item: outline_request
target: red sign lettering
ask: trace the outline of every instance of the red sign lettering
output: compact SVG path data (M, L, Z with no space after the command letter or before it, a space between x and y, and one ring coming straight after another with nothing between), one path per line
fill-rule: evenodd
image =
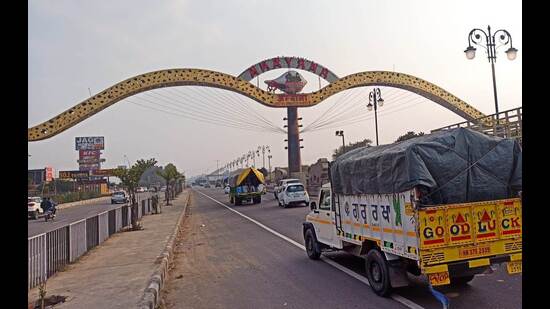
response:
M323 78L326 79L328 75L328 69L324 68L323 67L319 75Z
M292 59L291 57L286 57L284 58L286 63L288 67L291 67L291 63Z
M309 71L315 73L317 69L317 64L313 62L312 61L308 70Z
M303 59L298 59L298 63L296 67L298 69L306 70L305 67L305 60Z
M267 64L267 63L268 62L264 61L260 63L260 68L262 71L263 72L269 71L270 70L268 65Z
M253 66L249 68L249 73L251 77L252 78L258 75L258 73L255 66Z
M277 68L281 68L282 67L280 63L280 58L273 58L273 62L272 60L273 65L273 69Z

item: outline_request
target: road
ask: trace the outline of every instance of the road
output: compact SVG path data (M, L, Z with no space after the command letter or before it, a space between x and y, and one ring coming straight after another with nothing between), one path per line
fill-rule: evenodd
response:
M71 208L58 209L56 213L56 217L54 221L45 222L42 215L38 220L28 219L28 237L30 237L50 231L64 226L76 221L90 217L115 208L121 204L112 205L109 200L104 202L99 201L95 203L70 207ZM151 192L137 193L138 204L139 202L141 206L141 200L149 198L153 193ZM163 195L165 193L159 193Z
M411 275L411 286L395 289L394 299L380 298L363 282L366 278L363 259L341 252L324 254L329 263L337 265L348 272L353 271L360 280L349 275L325 262L309 260L304 252L291 241L303 245L302 222L309 211L308 207L280 208L271 194L264 195L261 204L237 206L229 205L227 197L220 188L196 188L190 209L191 213L185 225L187 230L175 258L175 266L167 285L167 308L177 308L183 304L191 308L226 308L230 307L271 308L277 307L298 308L312 307L323 308L415 308L442 308L429 292L426 280ZM450 299L452 308L522 308L522 275L509 276L506 272L506 267L502 264L494 274L478 276L468 285L460 288L444 287L438 289ZM253 222L227 209L214 200L218 201L257 222ZM280 236L261 228L257 223L264 225ZM411 301L411 306L403 305L403 299Z

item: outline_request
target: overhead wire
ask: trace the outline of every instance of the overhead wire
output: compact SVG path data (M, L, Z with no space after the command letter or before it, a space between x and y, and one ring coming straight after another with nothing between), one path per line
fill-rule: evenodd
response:
M224 113L230 114L238 118L245 119L249 121L254 119L250 114L251 111L260 116L256 119L271 127L279 131L286 133L285 131L260 115L252 109L240 102L236 102L240 106L233 106L229 107L226 100L221 99L217 89L211 93L211 94L218 103L214 108L219 108L224 111ZM199 93L199 91L195 89L191 88L191 91L195 92L200 96L208 101L212 99L205 96L205 94ZM174 89L174 91L178 92L178 96L185 95L183 96L188 96L188 94L182 92L178 89Z
M334 125L339 124L337 125L352 123L357 123L355 122L371 119L374 117L373 113L367 112L368 113L358 115L350 118L325 124L325 125L321 127L317 127L316 129L320 129L324 127L331 127ZM412 102L406 102L404 103L400 103L398 107L397 104L394 108L390 109L385 109L381 112L378 112L378 115L381 116L409 108L414 107L414 105L406 106ZM417 100L420 98L415 98L412 100ZM403 108L404 106L405 104L405 108Z
M313 125L309 125L301 132L306 132L315 129L315 128L332 122L337 119L339 120L352 115L356 115L357 111L362 112L363 105L356 105L350 109L345 110L343 105L341 111L331 116L331 118L321 121ZM392 101L395 95L399 96L399 93L394 93L392 88L385 91L390 93L384 96ZM354 98L355 100L359 94L359 91ZM350 105L355 105L353 104L347 104Z
M187 109L188 110L183 110L179 108L168 106L157 101L152 101L148 99L138 96L136 96L133 98L143 101L159 106L170 109L171 111L162 110L168 113L172 113L176 111L178 115L186 117L193 120L200 121L204 121L209 123L216 124L224 126L229 126L237 128L241 128L251 130L258 130L274 132L278 132L270 128L261 127L253 124L248 124L230 120L211 115L205 114L201 112L194 111ZM136 102L131 101L132 103L136 104Z
M370 115L357 118L347 121L343 124L339 123L340 124L333 124L317 128L315 130L311 130L308 132L314 131L318 131L332 128L346 126L372 119L375 115L371 114ZM411 105L404 106L401 104L400 108L388 111L379 112L378 117L384 116L415 107L416 107L418 103L415 104L411 104ZM424 102L419 102L419 103L423 103L428 101L430 101L422 97L417 97L413 99L408 103L411 103L416 100L424 100Z
M350 96L351 92L352 91L347 91L344 96L339 100L335 100L334 104L333 104L321 115L305 127L304 130L311 126L315 125L317 122L322 121L323 117L329 113L341 102L345 101Z
M365 109L364 109L358 113L356 113L357 108L353 109L355 110L352 110L345 115L331 119L330 121L327 121L307 130L308 131L310 131L336 123L351 121L352 121L357 118L363 116L367 116L365 115L371 113ZM408 103L409 102L395 104L387 109L385 110L388 111L397 108L403 105ZM398 96L399 97L402 97L403 95L412 96L412 94L410 93L406 93ZM394 102L397 97L393 98L391 98L385 97ZM354 115L350 117L346 117L344 116L349 116ZM359 106L359 108L364 108L361 106Z
M130 103L136 105L149 109L157 111L171 115L192 120L209 123L214 125L226 127L230 127L243 130L250 130L250 128L245 127L241 126L223 123L216 121L207 120L207 119L196 118L187 114L174 113L173 111L169 111L157 108L147 105L136 102L130 99L124 99L126 100Z
M226 91L222 91L221 94L225 97L239 105L246 108L251 110L254 114L256 114L258 118L271 125L275 127L280 128L272 122L267 119L253 108L252 106L247 106L245 102L243 101L241 96L236 94L231 93Z
M217 110L218 106L212 106L208 101L198 100L197 98L193 98L184 100L184 102L189 101L199 101L200 104L187 105L166 95L153 91L152 94L144 93L149 96L158 96L162 100L170 104L177 105L183 105L187 108L191 110L192 112L197 113L206 118L211 118L224 121L228 121L233 122L237 124L241 124L243 123L257 127L266 128L270 128L266 126L254 122L237 114L232 115L239 120L227 118L227 115L230 111L226 112L222 112ZM218 104L222 106L224 104Z

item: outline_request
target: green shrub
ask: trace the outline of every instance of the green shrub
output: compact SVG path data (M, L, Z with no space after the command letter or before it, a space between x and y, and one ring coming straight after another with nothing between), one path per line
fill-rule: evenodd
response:
M52 196L53 200L58 204L67 203L84 200L101 197L101 194L98 192L68 192L70 193L59 194L55 196Z

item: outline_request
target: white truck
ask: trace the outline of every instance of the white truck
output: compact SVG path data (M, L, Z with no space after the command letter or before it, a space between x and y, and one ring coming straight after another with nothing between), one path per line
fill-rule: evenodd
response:
M303 234L308 258L319 259L322 252L342 250L365 259L365 268L368 280L375 293L381 296L389 295L393 287L408 286L407 273L427 276L432 286L451 284L460 285L471 281L477 273L491 272L491 264L506 263L508 274L520 273L522 269L522 202L516 191L504 198L479 200L474 202L448 203L427 203L427 198L441 189L427 190L425 185L415 185L410 189L387 194L367 193L334 193L334 180L338 181L347 189L359 191L362 185L367 189L369 184L361 182L358 165L346 169L344 162L368 166L368 162L359 158L367 152L372 157L373 150L362 153L360 149L346 158L339 159L340 170L330 169L329 176L331 183L322 186L318 201L312 201L303 226ZM398 188L399 179L395 174L399 169L388 168L388 164L384 170L395 177L389 183L395 182ZM510 169L516 174L517 154L515 159L506 161L515 166L502 172L510 177ZM383 182L370 177L370 184L376 182L376 188L383 188ZM388 146L379 153L395 153ZM370 171L379 177L385 173L375 169ZM457 190L461 185L449 188L450 195ZM472 163L466 163L468 171L474 170ZM469 186L475 181L464 176ZM479 151L479 156L485 158L486 153ZM379 161L384 155L376 155ZM486 166L481 166L482 170L486 170ZM476 193L483 193L483 188ZM502 158L492 158L497 161ZM467 192L473 195L477 192ZM499 156L504 155L497 151Z

